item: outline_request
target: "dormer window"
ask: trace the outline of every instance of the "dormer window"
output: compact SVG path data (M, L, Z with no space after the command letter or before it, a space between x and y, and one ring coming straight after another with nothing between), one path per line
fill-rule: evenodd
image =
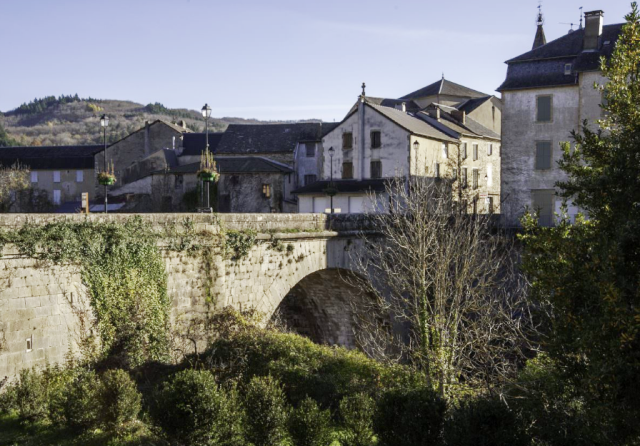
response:
M564 65L564 74L567 75L571 75L572 73L572 64L568 63Z

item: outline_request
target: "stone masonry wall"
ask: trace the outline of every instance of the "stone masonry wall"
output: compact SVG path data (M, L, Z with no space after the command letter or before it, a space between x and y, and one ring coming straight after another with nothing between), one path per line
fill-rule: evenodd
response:
M259 233L257 243L245 258L237 261L226 259L219 253L213 257L213 271L207 269L202 256L191 256L183 252L162 251L167 275L167 289L173 303L171 313L173 321L205 312L209 309L205 299L206 282L211 280L219 308L228 305L241 309L253 307L271 316L282 300L297 283L312 273L329 268L349 268L349 250L359 243L351 241L351 232L359 226L357 218L338 219L331 225L348 230L343 233L325 230L330 224L326 215L310 214L228 214L215 216L199 214L146 214L141 217L157 226L172 222L181 222L184 217L192 218L198 229L218 230L221 226L227 229L256 229ZM77 352L77 345L89 323L90 314L86 289L83 284L79 267L71 265L52 265L30 258L21 257L11 246L6 246L0 261L0 378L15 376L20 369L64 361L66 354ZM0 216L0 226L16 228L26 223L39 224L59 220L124 221L132 214L89 215L13 214ZM27 338L31 344L31 350L27 350ZM273 238L280 241L274 247Z

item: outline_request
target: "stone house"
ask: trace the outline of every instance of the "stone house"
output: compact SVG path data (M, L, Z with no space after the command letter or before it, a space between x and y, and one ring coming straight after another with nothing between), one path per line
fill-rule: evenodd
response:
M401 176L421 176L451 180L452 184L460 185L460 198L467 201L470 212L486 213L498 211L500 176L500 135L485 127L454 106L432 103L421 109L415 102L408 104L403 101L372 98L362 95L357 103L340 123L323 137L322 181L300 187L294 193L299 196L298 212L326 212L329 208L330 198L324 193L332 177L338 192L333 200L335 213L359 213L365 211L371 204L369 200L371 192L381 193L384 189L385 179ZM334 149L333 158L328 154L329 147Z
M607 83L599 70L599 58L611 55L623 24L603 25L603 11L585 12L585 27L546 43L541 14L532 50L507 61L508 69L506 79L499 88L503 102L503 148L501 180L502 210L504 222L507 226L518 226L521 215L528 209L539 211L541 225L553 225L554 214L559 212L563 201L557 194L556 182L565 180L566 176L557 165L562 156L560 142L572 142L570 132L579 129L583 121L587 119L592 126L602 116L600 92L594 89L594 83L600 84ZM572 218L579 212L578 208L568 202L568 212Z
M103 149L102 145L85 145L81 146L20 147L10 147L0 148L0 166L9 167L17 163L30 169L30 179L33 191L43 191L49 203L55 207L70 203L69 208L71 212L81 207L81 193L88 192L90 200L95 197L94 154ZM34 203L21 201L16 211L22 212L33 211L38 211L37 207L46 203ZM34 200L32 195L28 200Z

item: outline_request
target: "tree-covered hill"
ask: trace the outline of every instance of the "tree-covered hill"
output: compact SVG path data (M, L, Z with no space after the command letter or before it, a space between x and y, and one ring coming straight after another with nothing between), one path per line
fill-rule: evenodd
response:
M34 145L72 145L102 143L102 131L99 120L102 114L107 114L111 120L106 135L109 142L114 142L143 126L145 122L160 119L170 122L185 121L187 127L194 131L204 131L204 121L199 111L184 109L171 109L158 102L146 105L124 100L111 100L88 98L81 98L77 95L48 96L43 98L37 98L14 109L0 114L0 134L5 129L7 135L0 139L0 146L12 144L29 146ZM231 123L259 123L258 119L226 118L219 119L211 118L209 131L222 131Z

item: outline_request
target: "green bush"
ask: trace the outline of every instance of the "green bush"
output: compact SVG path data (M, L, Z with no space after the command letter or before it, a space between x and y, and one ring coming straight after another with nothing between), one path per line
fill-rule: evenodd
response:
M28 421L39 421L47 418L48 412L47 384L42 374L33 369L25 369L20 371L19 380L15 386L14 398L15 406L19 413L20 419Z
M467 399L450 407L444 430L445 445L456 446L500 446L504 445L515 446L527 446L531 444L531 440L525 432L522 425L516 415L502 401L492 398Z
M358 393L344 398L340 403L340 415L344 429L342 436L341 443L345 446L370 446L373 441L373 431L372 426L375 409L375 404L372 398L363 393Z
M330 427L331 421L331 416L328 410L321 410L313 399L306 397L300 404L291 414L289 421L289 432L295 446L328 446L331 442L331 431Z
M210 372L206 371L186 370L177 373L166 382L158 393L156 404L153 408L152 415L157 425L161 427L169 438L181 444L197 445L219 445L234 446L243 444L242 429L244 418L238 399L234 390L227 392L221 390Z
M105 372L101 377L102 384L100 394L100 421L107 430L112 431L119 432L129 424L136 419L141 409L141 395L127 372L118 369Z
M61 401L61 411L67 426L75 430L86 430L92 428L97 427L99 423L99 416L101 409L99 404L100 390L100 382L96 374L93 370L88 370L79 368L73 371L73 377L63 390Z
M443 423L446 404L428 386L423 388L394 390L385 393L378 402L374 425L381 445L388 446L419 446L436 444L440 439L440 435Z
M42 375L47 388L48 412L48 417L51 422L58 424L65 424L65 419L64 411L65 403L65 395L66 389L70 384L74 376L74 370L69 367L52 366L43 370Z
M286 403L285 395L279 382L268 375L267 377L254 377L247 386L245 396L245 406L247 413L247 439L256 446L275 446L287 444L288 437L287 428L287 423L289 408Z

